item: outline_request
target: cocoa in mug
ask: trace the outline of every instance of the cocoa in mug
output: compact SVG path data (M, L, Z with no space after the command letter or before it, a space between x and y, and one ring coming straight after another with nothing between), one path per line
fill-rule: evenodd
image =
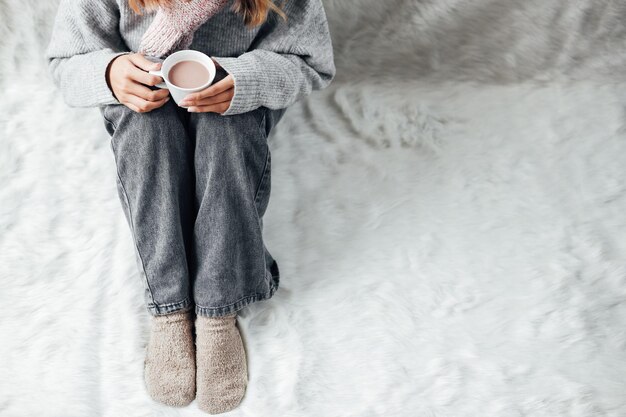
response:
M206 84L210 78L210 74L206 66L196 61L190 60L185 60L177 63L172 66L168 74L170 82L175 85L182 88L195 88Z

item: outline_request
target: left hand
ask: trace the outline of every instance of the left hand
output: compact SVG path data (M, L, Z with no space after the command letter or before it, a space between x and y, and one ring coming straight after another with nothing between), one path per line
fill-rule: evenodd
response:
M194 93L188 94L180 104L183 106L188 106L188 112L208 112L223 113L229 108L234 94L234 77L230 74L216 83L211 85L205 89Z

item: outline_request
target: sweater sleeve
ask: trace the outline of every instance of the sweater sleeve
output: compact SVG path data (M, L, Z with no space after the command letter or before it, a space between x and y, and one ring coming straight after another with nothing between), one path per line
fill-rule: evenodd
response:
M55 19L50 40L45 53L49 71L54 83L59 89L66 103L71 107L92 107L110 104L121 104L114 96L106 81L106 68L113 58L130 52L121 38L119 31L119 8L115 0L61 0Z
M259 33L268 33L257 44L253 44L250 50L237 57L211 57L234 77L234 95L229 108L221 115L228 115L242 113L264 106L273 109L284 108L309 94L313 90L322 89L329 85L336 74L332 44L325 12L321 0L289 0L283 9L287 17L286 22L272 11L269 19L262 26Z

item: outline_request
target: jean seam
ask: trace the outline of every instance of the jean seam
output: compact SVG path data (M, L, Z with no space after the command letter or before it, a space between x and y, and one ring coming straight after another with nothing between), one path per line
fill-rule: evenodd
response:
M174 306L179 305L190 302L190 301L189 297L185 297L183 300L176 302L159 304L155 303L152 304L153 307L162 308L166 308Z
M265 179L267 175L267 170L269 158L269 145L268 147L266 143L266 148L265 161L263 169L263 173L256 188L255 194L254 197L255 209L258 202L258 196L261 189L264 183Z
M263 173L255 192L254 201L254 209L259 225L261 225L261 217L258 210L258 199L259 193L265 182L267 175L268 169L268 165L270 152L269 147L266 142L265 150L266 148L266 154L265 161L263 169ZM264 269L266 268L265 261L265 246L261 237L261 261L260 262ZM264 111L264 120L266 114ZM267 281L265 277L263 281ZM261 231L261 235L262 237L262 229Z
M266 141L265 142L266 155L261 177L256 187L253 197L254 212L256 216L258 224L261 225L261 220L259 215L258 204L257 200L259 192L262 187L266 177L269 158L269 148ZM266 136L265 123L267 112L265 107L260 107L256 109L262 111L262 116L258 126L258 131L262 138ZM260 263L265 270L265 248L261 237L261 259ZM250 111L248 114L255 116L254 111ZM246 171L248 168L246 165ZM265 277L263 281L266 281Z
M143 272L145 279L145 283L149 292L152 303L156 304L152 290L150 286L148 278L145 267L145 263L139 249L135 235L135 228L130 204L128 196L120 175L115 152L112 141L111 140L110 146L114 156L116 168L116 173L121 186L129 213L129 217L131 228L131 233L135 247L140 259Z
M154 314L158 315L167 314L175 312L182 310L192 310L195 306L188 296L182 300L177 302L164 304L159 304L151 303L147 306L150 311Z
M266 154L265 161L263 169L263 173L260 180L256 187L254 197L254 201L256 205L257 202L257 197L266 175L266 171L268 160L268 155L269 149L266 142ZM261 108L263 112L263 115L259 124L259 129L262 136L266 136L266 131L265 127L267 112L262 106Z

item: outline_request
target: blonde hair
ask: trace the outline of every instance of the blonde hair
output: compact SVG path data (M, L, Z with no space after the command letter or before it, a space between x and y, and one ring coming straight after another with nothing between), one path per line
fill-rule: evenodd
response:
M232 10L241 15L247 27L254 27L263 24L267 19L269 11L273 11L280 15L286 21L286 16L282 9L274 4L273 0L235 0ZM138 14L142 14L141 9L150 10L156 9L160 6L165 6L174 0L128 0L130 7ZM182 0L187 2L191 0Z

